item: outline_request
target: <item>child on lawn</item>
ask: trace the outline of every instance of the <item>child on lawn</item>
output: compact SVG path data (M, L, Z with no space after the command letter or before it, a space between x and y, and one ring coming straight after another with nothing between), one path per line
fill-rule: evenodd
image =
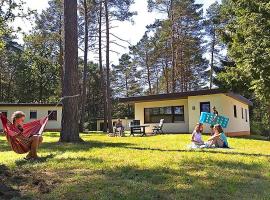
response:
M204 143L202 139L203 125L204 124L198 123L195 127L195 128L192 134L191 140L193 144L193 145L198 146L204 145Z
M227 148L229 147L228 144L227 138L221 126L221 125L218 124L213 127L214 133L214 135L213 136L209 138L208 142L207 142L209 147L216 146L214 147L221 148Z

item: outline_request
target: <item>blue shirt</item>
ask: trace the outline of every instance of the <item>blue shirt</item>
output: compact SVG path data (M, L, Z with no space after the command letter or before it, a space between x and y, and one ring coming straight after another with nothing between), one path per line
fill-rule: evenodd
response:
M228 147L228 143L227 138L224 132L222 132L220 136L220 138L224 143L225 146Z

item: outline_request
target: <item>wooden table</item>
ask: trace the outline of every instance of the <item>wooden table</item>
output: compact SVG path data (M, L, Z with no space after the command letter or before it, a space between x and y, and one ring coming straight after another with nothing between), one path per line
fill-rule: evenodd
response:
M131 137L131 135L134 136L134 134L138 133L141 134L142 138L144 136L146 136L146 132L145 131L146 127L151 127L148 125L134 125L130 126L131 131L130 135Z

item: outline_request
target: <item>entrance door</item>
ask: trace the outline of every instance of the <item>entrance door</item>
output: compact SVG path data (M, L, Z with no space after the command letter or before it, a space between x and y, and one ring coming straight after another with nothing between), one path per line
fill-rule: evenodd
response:
M201 102L200 105L200 114L202 112L206 112L210 113L211 111L210 106L210 102Z

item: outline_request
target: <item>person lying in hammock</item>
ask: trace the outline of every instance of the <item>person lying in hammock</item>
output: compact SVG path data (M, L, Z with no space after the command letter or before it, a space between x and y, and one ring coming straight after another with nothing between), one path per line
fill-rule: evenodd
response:
M37 151L40 144L42 143L43 139L41 135L35 135L28 137L23 136L22 134L24 130L23 129L23 125L25 118L25 114L21 111L17 111L15 112L14 112L11 118L12 120L13 125L15 125L21 133L16 136L15 136L18 141L29 148L29 152L25 159L29 160L32 159L38 159Z

